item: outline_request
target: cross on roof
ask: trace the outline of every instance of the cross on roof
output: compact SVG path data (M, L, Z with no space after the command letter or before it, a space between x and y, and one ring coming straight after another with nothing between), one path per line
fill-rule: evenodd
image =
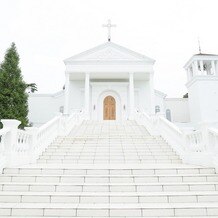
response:
M107 24L103 24L103 27L107 27L108 29L108 40L110 43L111 39L111 29L112 27L116 27L116 25L112 24L111 25L111 20L109 19Z

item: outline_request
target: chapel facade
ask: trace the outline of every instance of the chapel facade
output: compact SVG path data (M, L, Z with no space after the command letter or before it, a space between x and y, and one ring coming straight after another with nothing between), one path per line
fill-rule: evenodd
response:
M73 56L64 60L66 68L65 73L65 85L63 90L53 94L29 94L29 119L33 126L39 126L48 121L58 113L62 113L67 116L71 114L75 111L85 111L86 119L97 120L116 120L121 121L133 119L135 111L145 112L149 115L160 114L181 128L192 127L204 122L218 122L218 55L206 54L200 53L192 56L184 67L187 73L187 80L188 98L167 98L166 94L154 88L154 68L155 60L147 56L138 53L112 42L109 30L107 42L79 54ZM40 116L38 111L41 111Z

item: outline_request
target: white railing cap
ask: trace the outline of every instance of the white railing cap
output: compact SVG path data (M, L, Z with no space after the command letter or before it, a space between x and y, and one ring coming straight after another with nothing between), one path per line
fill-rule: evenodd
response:
M183 132L179 129L180 128L165 118L161 116L158 118L161 120L173 130L180 134L183 134Z
M1 121L3 125L4 128L16 128L22 123L18 120L14 119L1 119Z
M214 128L208 128L208 132L210 132L214 134L217 134L218 136L218 129Z

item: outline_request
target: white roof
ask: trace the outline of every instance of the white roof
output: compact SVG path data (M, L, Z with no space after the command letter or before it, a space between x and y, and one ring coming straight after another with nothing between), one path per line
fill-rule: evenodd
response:
M218 55L214 54L208 54L200 53L198 54L193 55L189 60L188 60L184 66L185 69L190 66L190 64L194 61L199 60L204 60L202 61L206 60L210 61L208 60L218 60Z
M81 62L128 62L147 63L154 64L155 60L143 55L130 50L124 47L111 42L107 42L91 49L71 57L64 60L65 65L66 64L71 64Z

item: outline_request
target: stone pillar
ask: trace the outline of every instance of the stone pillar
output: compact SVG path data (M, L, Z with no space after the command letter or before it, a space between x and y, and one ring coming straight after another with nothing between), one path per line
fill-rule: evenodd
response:
M218 60L214 61L215 65L215 70L217 77L218 75L218 61L216 61Z
M201 75L204 75L204 71L203 62L201 59L200 63Z
M69 98L70 92L69 94L70 90L69 88L70 82L69 73L65 73L65 83L64 98L64 113L65 115L69 115Z
M198 65L198 61L195 61L194 64L194 70L195 68L194 72L195 70L195 75L198 75L199 74Z
M85 76L85 112L88 120L90 116L90 107L89 109L90 105L90 77L89 73L86 73Z
M21 123L20 121L13 119L3 119L1 120L4 129L8 129L11 131L7 134L6 135L4 139L3 139L5 144L8 145L5 148L5 154L4 154L6 158L6 166L8 166L12 165L15 160L13 158L13 149L17 144L17 133L18 127Z
M150 95L150 114L155 114L155 99L154 84L153 79L154 75L153 71L152 73L150 73L149 85ZM161 110L163 110L162 108Z
M192 66L193 76L195 76L197 74L194 62L193 61Z
M187 69L187 81L190 81L192 77L191 75L191 71L189 66Z
M216 75L216 71L215 62L214 60L212 61L211 62L211 66L212 74L215 75Z
M133 73L129 73L129 96L130 110L129 117L132 118L134 114L135 107L134 98L134 77Z

